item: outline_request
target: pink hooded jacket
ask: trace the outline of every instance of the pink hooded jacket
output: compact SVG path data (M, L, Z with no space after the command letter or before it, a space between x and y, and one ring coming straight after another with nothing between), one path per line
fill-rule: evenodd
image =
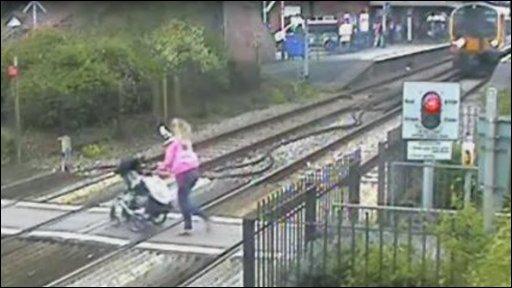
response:
M164 161L158 164L158 170L169 172L175 176L193 169L199 167L199 160L196 154L191 147L186 144L182 140L176 139L168 145L166 149Z

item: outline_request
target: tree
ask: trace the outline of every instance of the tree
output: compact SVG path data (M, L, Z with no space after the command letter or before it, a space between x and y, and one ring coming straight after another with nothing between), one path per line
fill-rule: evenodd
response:
M180 78L187 67L196 66L203 73L222 67L225 63L221 59L206 42L203 28L178 20L172 20L172 21L153 32L147 41L157 62L163 63L160 71L163 83L164 117L168 119L167 88L167 78L170 72L173 76L174 98L174 110L178 115L182 110L182 102L181 95Z
M29 126L51 128L58 126L65 128L74 128L110 119L119 108L118 88L121 82L136 81L151 69L145 67L138 51L133 48L133 43L125 40L121 37L95 37L95 41L90 41L88 37L78 33L73 33L52 28L43 28L31 32L26 39L11 43L8 47L2 50L2 66L15 55L18 56L21 73L20 84L23 117Z

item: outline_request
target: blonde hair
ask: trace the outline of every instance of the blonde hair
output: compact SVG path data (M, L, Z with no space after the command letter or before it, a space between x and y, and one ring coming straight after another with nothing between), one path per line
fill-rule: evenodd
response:
M190 124L186 121L180 118L175 118L171 120L170 127L175 137L179 139L183 142L191 147L192 143L192 128Z

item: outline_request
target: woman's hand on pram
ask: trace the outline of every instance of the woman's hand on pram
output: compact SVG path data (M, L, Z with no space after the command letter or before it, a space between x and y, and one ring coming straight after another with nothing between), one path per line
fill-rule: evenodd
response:
M141 168L139 172L143 175L146 176L150 176L154 175L156 170L155 165L147 164L149 165L145 165L142 167Z
M165 179L172 177L171 173L168 172L160 169L156 169L155 172L155 174L159 176L160 178Z

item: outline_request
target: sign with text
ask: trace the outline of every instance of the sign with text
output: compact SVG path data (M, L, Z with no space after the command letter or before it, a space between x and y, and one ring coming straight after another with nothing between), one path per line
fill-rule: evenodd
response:
M430 82L405 82L403 92L402 133L404 139L429 140L454 140L458 139L459 135L460 83Z
M407 160L450 160L452 156L452 141L408 141L407 146Z

